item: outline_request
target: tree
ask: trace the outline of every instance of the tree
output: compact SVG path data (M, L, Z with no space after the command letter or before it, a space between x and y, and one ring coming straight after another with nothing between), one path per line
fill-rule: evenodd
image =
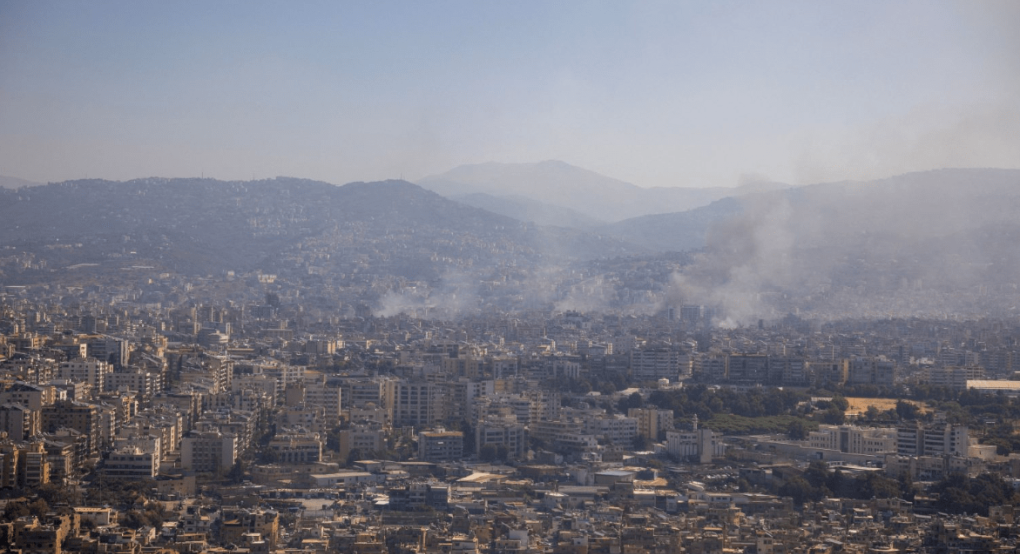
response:
M829 473L828 468L824 462L820 461L813 461L804 472L804 478L812 487L819 488L825 486L829 477Z
M824 423L834 425L840 425L844 423L845 419L845 415L844 411L839 409L835 404L831 404L822 414L821 418Z
M265 296L266 300L266 304L274 308L279 308L281 304L280 302L280 298L278 294L273 292L267 292Z
M897 401L895 410L898 417L903 420L916 420L920 414L920 410L914 403L900 399Z
M635 392L630 395L620 400L618 404L618 408L620 412L626 414L630 408L640 408L643 406L644 400L639 392Z
M875 473L867 473L857 478L856 481L864 481L857 488L862 491L862 499L878 498L882 499L899 497L901 493L899 481L885 477Z
M32 515L26 503L22 501L8 501L3 513L3 519L6 521L12 521L18 518Z
M778 495L792 498L794 504L801 506L805 502L813 499L816 495L820 498L819 492L815 489L803 478L795 476L787 480L778 490Z
M845 412L849 407L849 403L846 398L841 395L837 394L832 397L831 404L837 408L841 411Z
M145 507L145 514L148 520L149 524L159 530L168 517L167 511L163 504L159 502L148 502Z
M652 441L646 436L641 434L636 434L633 439L632 449L635 451L643 451L647 450L650 446Z
M49 483L39 486L35 491L37 495L51 505L60 504L74 505L75 501L75 495L71 488Z
M484 444L479 450L479 460L481 461L490 463L495 461L497 458L498 452L495 444Z
M340 434L342 430L340 426L336 426L327 433L325 447L329 450L335 452L339 452L340 448Z
M466 419L462 419L459 425L459 429L463 434L463 451L466 452L475 452L475 431L470 422Z
M808 432L807 427L803 420L797 419L790 422L787 431L788 438L792 440L805 440L808 436Z
M835 471L831 472L826 480L826 488L832 492L837 497L846 497L851 496L850 489L852 486L852 481L845 477L842 471L836 469Z
M277 452L273 449L268 447L263 447L259 452L259 463L265 464L269 464L276 463L279 457Z
M246 470L245 464L241 458L237 458L231 469L226 476L232 484L239 484L243 482L245 476Z
M1008 504L1014 504L1020 497L1006 481L999 474L985 473L972 479L963 474L955 473L947 476L941 481L932 487L932 491L940 494L936 505L942 511L949 513L977 513L981 515L987 515L989 506Z
M122 515L120 519L120 524L124 527L137 530L142 527L151 524L144 512L132 509L134 510L129 510Z
M27 505L30 513L38 518L42 519L50 510L49 504L41 498L38 498Z

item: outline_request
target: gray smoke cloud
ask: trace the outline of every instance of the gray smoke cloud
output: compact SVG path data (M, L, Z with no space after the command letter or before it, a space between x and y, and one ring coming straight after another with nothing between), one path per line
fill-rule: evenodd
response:
M716 323L724 327L747 323L757 318L774 316L774 309L763 299L771 292L784 289L798 279L793 261L794 233L790 226L792 210L788 199L784 195L765 194L749 196L742 201L744 208L741 216L725 221L711 228L707 234L705 251L697 256L693 265L683 274L674 274L670 299L675 304L700 304L723 307L724 319Z
M867 183L839 183L743 197L741 214L710 227L705 250L696 256L693 264L674 276L670 304L700 304L722 307L721 325L751 324L758 319L773 319L792 313L825 319L855 317L925 316L944 317L989 315L1016 304L1020 255L1014 247L1020 233L1014 214L1020 213L1020 170L946 170L909 174Z
M381 317L389 317L401 314L416 317L438 319L456 319L464 316L475 315L480 312L480 300L478 292L479 276L460 271L448 270L441 278L437 286L431 287L424 283L385 292L378 300L379 308L374 312Z

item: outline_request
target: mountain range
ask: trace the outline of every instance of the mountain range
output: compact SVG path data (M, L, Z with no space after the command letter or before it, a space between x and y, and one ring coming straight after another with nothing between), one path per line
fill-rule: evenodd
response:
M97 262L129 252L139 260L184 273L214 273L226 270L250 270L283 271L294 257L323 257L322 265L334 271L352 271L363 266L410 278L430 277L454 267L507 262L530 264L549 256L583 258L613 253L624 254L635 248L610 237L600 237L565 228L542 228L450 200L408 182L351 183L340 187L321 182L286 177L250 182L226 182L209 179L172 179L152 178L121 182L82 180L0 191L0 245L16 246L67 265Z
M867 182L826 183L801 187L767 184L756 189L725 189L734 194L682 212L649 214L608 223L584 212L583 186L574 180L559 188L550 180L545 185L547 196L569 206L543 202L516 193L534 191L537 167L578 176L567 164L545 162L522 169L535 179L497 194L431 184L453 195L454 200L404 181L336 185L288 177L249 182L151 178L122 182L83 180L0 190L0 283L44 282L68 275L67 269L87 265L151 268L191 275L213 275L229 271L266 271L298 279L332 279L339 287L357 283L384 291L413 282L503 295L500 307L537 306L570 295L574 306L600 306L577 296L612 287L614 303L696 303L722 306L738 320L794 312L838 314L914 313L939 314L1015 310L1020 303L1020 220L1020 169L951 169L913 173ZM636 193L626 183L603 179L606 195ZM612 277L599 277L603 261L614 259ZM456 172L462 184L485 167ZM501 181L489 179L491 191ZM688 252L676 259L670 252Z

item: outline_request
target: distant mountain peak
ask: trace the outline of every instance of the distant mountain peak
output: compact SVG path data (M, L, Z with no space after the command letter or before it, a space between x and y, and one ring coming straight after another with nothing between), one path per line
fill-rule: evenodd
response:
M419 179L418 184L446 197L461 197L476 194L485 194L497 197L517 196L535 202L568 208L594 220L615 221L646 214L682 211L704 205L731 193L730 189L645 188L558 160L545 160L531 163L508 163L490 162L459 166L444 173Z
M0 188L4 188L15 189L40 185L42 183L39 183L15 177L0 175Z

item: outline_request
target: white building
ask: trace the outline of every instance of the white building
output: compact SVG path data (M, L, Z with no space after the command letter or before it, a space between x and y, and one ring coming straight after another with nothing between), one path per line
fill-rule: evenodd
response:
M394 392L394 425L399 426L428 427L440 422L446 414L445 395L445 388L441 385L433 382L400 380L395 383Z
M327 423L335 426L338 423L341 416L342 402L342 392L340 387L323 384L307 384L305 388L305 402L306 406L320 407L324 410Z
M292 434L290 435L278 435L269 442L268 448L276 453L278 463L300 463L304 464L318 462L322 459L322 451L323 443L317 434Z
M633 442L638 433L638 422L636 418L619 415L609 417L601 416L587 417L584 421L584 433L597 436L614 445L621 445L629 447Z
M418 440L418 457L419 461L438 462L449 462L458 461L463 458L463 433L448 431L428 431L419 433Z
M227 470L234 465L237 454L237 439L231 435L225 435L215 431L208 431L199 433L192 433L183 438L181 448L181 460L182 468L199 472L213 473L219 470Z
M944 455L968 457L969 437L968 427L950 424L943 421L936 421L926 426L920 422L908 422L901 425L897 428L897 453L902 456L940 456Z
M491 417L478 423L475 430L476 434L476 453L480 454L486 445L502 446L506 448L508 457L515 459L522 459L528 449L528 433L525 427L512 418L499 418Z
M674 457L680 459L696 460L700 463L709 463L712 459L722 457L725 453L725 446L720 437L716 436L710 429L698 429L698 423L695 415L692 431L667 431L667 451Z
M820 425L818 430L810 432L808 439L811 448L834 450L847 453L856 454L878 455L897 451L897 430L893 428L868 428L853 426Z
M104 463L103 472L108 478L125 479L154 478L158 473L159 467L159 456L150 451L144 451L139 448L135 447L112 451Z
M361 457L370 457L375 452L382 450L384 445L384 433L381 425L354 425L349 429L341 430L339 434L339 450L338 455L340 460L347 460L352 452L359 452Z
M100 392L104 390L106 376L112 373L112 367L109 363L92 358L80 358L64 362L59 365L57 375L57 379L64 379L78 383L87 383L92 387L94 391Z
M691 375L693 367L693 363L690 356L668 346L636 349L630 351L630 363L632 375L635 381L656 381L662 378L668 378L671 382L685 378Z

